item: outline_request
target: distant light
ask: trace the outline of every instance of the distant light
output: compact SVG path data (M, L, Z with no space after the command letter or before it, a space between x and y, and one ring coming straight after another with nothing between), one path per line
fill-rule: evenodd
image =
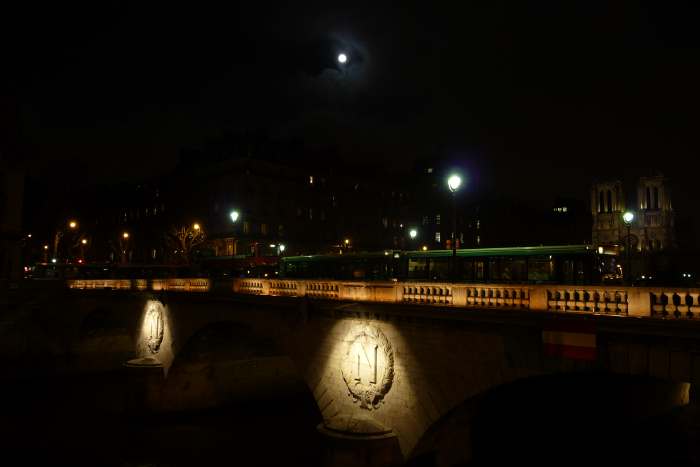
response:
M30 233L28 234L27 235L28 238L32 238L32 234Z
M269 247L272 248L276 248L277 245L275 244L270 244Z
M78 261L79 264L82 264L83 262L82 258L81 260L80 258Z
M604 252L604 248L601 246L599 246L598 249L598 254L603 254Z
M264 277L268 277L268 273L264 273Z
M52 263L56 263L57 261L57 259L56 258L52 258Z
M338 62L342 64L345 64L348 60L348 58L346 54L344 53L340 53L337 57Z
M646 279L646 276L644 275L640 276L643 278L641 279Z
M388 250L387 252L386 250L384 253L385 256L388 256L389 254Z
M71 229L75 229L77 226L77 222L75 221L71 221L69 222L69 226Z
M313 184L314 182L314 178L311 174L309 177L309 184Z
M124 239L128 239L130 235L129 234L128 232L123 232L123 235L122 235Z
M632 211L628 211L623 214L623 220L626 224L630 224L633 222L634 218L634 213L630 212Z
M400 258L400 254L398 253L394 253L394 256L393 257L397 259Z
M422 251L427 251L428 249L428 247L424 245L423 247L422 245Z
M458 174L454 174L449 177L447 182L449 188L452 193L456 192L459 188L462 182L461 178Z
M284 252L286 248L287 247L283 244L280 244L279 247L280 252Z
M48 245L44 245L44 250L48 250L49 246Z
M198 223L194 223L193 226L194 230L200 230L201 227L200 226Z
M235 223L238 220L240 215L238 211L234 210L233 209L230 213L230 215L231 221Z
M82 239L81 242L83 245L87 244L87 240L86 239Z
M409 231L409 235L411 239L415 239L417 236L417 229L412 229Z
M344 242L345 245L349 245L350 241L349 239L345 239Z

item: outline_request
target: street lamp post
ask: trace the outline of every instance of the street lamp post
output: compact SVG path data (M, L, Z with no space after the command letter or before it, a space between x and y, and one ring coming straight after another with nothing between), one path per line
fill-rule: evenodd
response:
M460 186L462 181L460 176L456 174L452 174L447 181L448 187L452 193L453 207L453 224L451 240L452 240L452 279L455 280L456 276L456 259L457 255L456 250L456 240L457 218L456 193Z
M627 230L626 245L626 261L625 270L626 282L629 284L631 281L631 265L630 261L631 237L630 231L632 223L634 219L634 213L628 211L623 214L623 221L626 226Z

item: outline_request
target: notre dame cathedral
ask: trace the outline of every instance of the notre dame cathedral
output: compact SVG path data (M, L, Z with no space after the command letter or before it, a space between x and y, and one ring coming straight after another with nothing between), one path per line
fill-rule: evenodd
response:
M618 180L596 183L591 188L591 208L593 220L592 233L592 242L594 246L617 251L623 250L627 240L627 227L623 220L623 214L628 210L635 215L630 227L630 242L632 251L643 253L666 251L675 247L674 218L668 181L663 175L649 177L642 177L638 180L636 188L636 198L625 192L622 182Z

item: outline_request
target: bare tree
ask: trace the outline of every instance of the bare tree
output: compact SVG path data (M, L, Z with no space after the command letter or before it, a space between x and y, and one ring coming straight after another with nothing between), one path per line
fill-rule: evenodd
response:
M168 244L174 252L175 258L186 264L190 264L192 252L195 247L202 244L207 239L204 230L197 224L190 226L174 226L168 231L167 236Z

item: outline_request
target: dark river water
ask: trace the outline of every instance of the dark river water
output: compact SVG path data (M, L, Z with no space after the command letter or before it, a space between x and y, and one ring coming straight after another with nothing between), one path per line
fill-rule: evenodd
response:
M177 466L317 466L321 464L322 444L315 427L320 421L318 409L308 392L236 402L227 407L211 411L149 415L129 414L125 409L126 379L121 371L104 373L20 376L5 374L0 384L0 446L4 465L156 467ZM475 459L470 465L610 465L699 465L700 413L696 408L683 408L666 415L635 423L613 423L601 412L584 423L572 423L570 413L557 415L557 409L541 410L535 397L526 394L510 405L501 402L473 434ZM433 465L436 456L413 460L410 465Z
M302 394L233 403L230 407L206 412L151 415L128 415L124 410L125 379L120 372L98 374L8 378L2 381L0 403L0 443L4 465L159 467L176 466L238 465L243 466L292 465L319 466L319 440L315 431L319 416L314 402Z

